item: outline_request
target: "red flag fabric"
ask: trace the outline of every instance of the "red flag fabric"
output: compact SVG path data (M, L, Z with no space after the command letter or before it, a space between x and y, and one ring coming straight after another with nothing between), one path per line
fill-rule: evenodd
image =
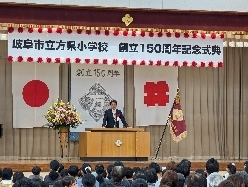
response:
M187 136L186 125L182 109L181 110L180 97L178 93L177 92L177 96L175 98L173 106L171 111L170 118L170 132L173 140L177 142L181 141L183 139Z

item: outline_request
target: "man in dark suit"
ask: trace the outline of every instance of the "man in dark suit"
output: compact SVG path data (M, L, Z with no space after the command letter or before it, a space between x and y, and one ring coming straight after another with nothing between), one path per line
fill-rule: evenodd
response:
M119 128L119 120L121 120L123 124L124 129L125 128L128 128L128 124L127 124L123 115L121 111L117 109L117 102L116 100L112 100L110 103L110 105L111 109L106 110L104 116L103 120L103 124L102 127L105 128Z

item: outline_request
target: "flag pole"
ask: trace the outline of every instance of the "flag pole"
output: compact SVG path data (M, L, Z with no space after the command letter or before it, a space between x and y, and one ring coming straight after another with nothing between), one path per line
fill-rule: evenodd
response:
M159 141L159 145L158 145L156 150L155 153L155 158L154 158L156 161L159 152L160 150L160 146L161 148L163 137L164 139L166 129L170 120L171 120L171 116L174 106L176 102L176 99L178 99L178 95L180 90L181 89L177 88L177 93L175 98L174 99L173 104L171 108L170 113L167 119L166 125L165 126L161 137Z

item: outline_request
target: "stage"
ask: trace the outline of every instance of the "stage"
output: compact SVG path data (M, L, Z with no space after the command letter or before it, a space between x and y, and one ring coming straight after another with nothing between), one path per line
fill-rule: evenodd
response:
M49 172L50 170L49 166L50 160L0 160L0 168L6 168L4 167L12 168L13 171L15 171L30 172L34 166L39 166L42 170L42 172ZM137 162L131 161L124 161L124 166L129 167L138 167L143 168L148 167L148 166L151 162L155 162L159 163L160 166L163 167L165 166L167 162L172 161L170 160L151 160L149 161L143 162L135 161ZM244 164L245 160L218 160L220 165L220 171L225 171L226 169L226 165L231 162L235 163L237 168L237 171L240 171L244 169ZM67 168L71 165L76 165L80 168L84 162L78 159L71 160L61 159L59 161ZM191 170L193 171L197 169L205 169L205 164L207 160L190 160L192 164ZM91 164L93 170L95 167L95 165L100 163L104 165L105 168L109 165L113 163L114 162L106 161L103 161L99 162L86 162ZM179 162L179 160L175 160L175 162Z

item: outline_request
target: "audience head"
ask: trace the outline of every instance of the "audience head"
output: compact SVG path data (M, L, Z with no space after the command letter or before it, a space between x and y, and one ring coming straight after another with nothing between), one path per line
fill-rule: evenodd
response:
M81 172L82 170L82 174L91 174L91 169L92 171L91 166L91 165L87 163L85 163L82 165Z
M60 163L56 160L52 160L50 163L50 169L55 171L59 171L58 170L60 166Z
M185 178L183 174L179 173L177 173L178 177L178 187L184 187L185 182Z
M16 182L13 186L14 187L41 187L40 183L35 181L36 180L33 180L29 179L25 177L17 181Z
M218 172L219 172L219 164L217 160L213 158L209 159L206 163L206 170L209 176L211 173Z
M166 170L169 170L176 171L177 165L174 161L171 161L167 163L166 166Z
M110 179L111 179L111 173L114 166L113 165L109 165L107 168L107 178Z
M128 167L125 167L124 169L125 177L128 179L132 179L133 177L133 173L134 173L132 168Z
M56 181L53 185L53 187L63 187L63 185L62 180L60 180Z
M115 185L110 181L108 180L103 183L99 185L101 186L99 187L115 187Z
M155 182L159 179L158 178L157 174L154 168L149 168L145 171L144 175L145 173L147 183L157 183Z
M163 176L160 182L160 187L178 187L178 176L176 172L171 170L167 170Z
M248 173L245 171L242 171L238 172L234 175L237 175L241 177L244 181L245 186L248 187Z
M133 181L131 185L131 187L148 187L148 186L147 182L143 179L137 179Z
M50 171L49 175L48 175L51 180L54 181L58 179L59 177L59 173L53 170L51 171Z
M124 167L124 165L121 161L117 161L115 162L114 162L113 166L120 166Z
M77 184L75 178L72 176L67 176L63 178L62 181L63 187L77 187Z
M198 169L194 172L202 175L206 178L207 178L207 174L204 170L200 169Z
M95 172L100 175L103 174L104 170L104 166L101 164L97 164L95 167Z
M236 186L234 187L245 187L244 181L242 177L236 174L232 174L234 175L230 175L227 180L231 182Z
M78 166L74 165L71 165L68 169L68 171L69 175L73 177L77 177L78 173L79 173L79 169Z
M40 175L41 169L40 167L36 166L34 167L33 167L32 171L33 175Z
M121 182L124 177L125 177L124 170L122 166L115 166L112 171L111 174L114 182Z
M160 165L154 162L153 162L149 165L149 169L150 168L156 169L155 170L157 174L161 172Z
M21 179L25 177L24 176L23 172L16 172L13 174L13 178L12 182L15 183L17 183L15 182Z
M199 173L195 173L190 175L186 178L185 182L185 186L188 187L207 187L207 181L205 176Z
M84 175L83 186L86 187L95 187L96 179L94 175L90 174L86 174Z
M232 182L228 180L225 180L221 182L218 186L219 187L235 187L235 186Z
M60 162L58 172L60 173L64 168L64 167Z
M244 163L244 167L245 169L247 165L248 167L248 161L245 161Z
M61 169L60 176L61 178L65 178L63 177L68 176L68 170L67 169L63 169L62 171Z
M136 172L133 177L133 180L142 179L146 181L147 181L146 177L143 171L141 169L140 171Z
M13 175L12 169L10 168L4 168L2 172L2 180L11 180L11 179Z
M230 163L228 164L226 169L229 174L232 175L230 174L235 174L236 172L236 167L234 163Z
M216 173L212 173L212 174L208 176L208 178L207 182L208 182L210 187L218 187L219 184L224 180L223 176L219 175L221 174Z
M178 164L176 169L177 173L179 173L183 174L185 178L190 174L191 162L189 160L185 159L184 159Z

